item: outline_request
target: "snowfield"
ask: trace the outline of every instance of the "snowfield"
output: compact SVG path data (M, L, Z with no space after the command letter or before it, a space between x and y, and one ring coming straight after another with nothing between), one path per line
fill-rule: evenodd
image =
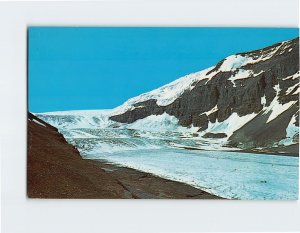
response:
M270 104L269 106L264 108L263 110L263 114L267 114L267 113L271 112L271 113L266 123L267 123L273 120L281 114L287 110L298 101L291 101L285 104L280 104L278 100L279 96L279 92L281 91L279 84L274 86L274 90L276 91L276 96Z
M213 133L225 133L227 136L228 139L233 133L234 132L239 129L244 125L258 115L254 113L247 115L243 116L239 116L237 113L233 113L231 116L222 122L218 122L218 120L214 123L209 122L208 128L205 131L201 132L203 136L206 133L210 132Z

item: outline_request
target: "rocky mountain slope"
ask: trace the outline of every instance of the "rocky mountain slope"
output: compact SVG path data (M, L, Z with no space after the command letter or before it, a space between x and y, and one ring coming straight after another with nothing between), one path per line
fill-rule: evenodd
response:
M188 75L162 87L152 91L130 99L111 113L110 120L123 123L129 124L154 115L168 114L177 118L180 125L187 127L197 127L201 137L222 137L227 138L228 146L238 147L243 149L281 147L285 149L293 147L293 151L298 150L299 124L299 38L286 41L264 48L250 52L235 54L224 59L214 66L202 71Z

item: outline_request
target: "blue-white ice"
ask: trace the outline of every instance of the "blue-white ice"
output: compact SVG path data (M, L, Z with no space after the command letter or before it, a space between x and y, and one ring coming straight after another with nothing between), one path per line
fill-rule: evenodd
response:
M238 152L206 151L191 151L176 149L143 149L141 150L117 152L109 154L104 154L100 153L96 156L90 157L96 159L96 158L103 159L113 163L151 173L162 177L189 184L225 198L248 199L254 199L261 200L265 199L274 200L294 200L298 198L298 158L281 156L242 153Z

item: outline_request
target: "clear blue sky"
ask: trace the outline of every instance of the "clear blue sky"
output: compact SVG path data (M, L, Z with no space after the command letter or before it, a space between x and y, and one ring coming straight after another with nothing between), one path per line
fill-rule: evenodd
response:
M105 28L65 27L29 27L28 71L29 111L36 112L87 109L108 109L113 108L121 104L129 98L154 89L170 82L184 75L212 66L225 57L232 54L261 48L282 41L297 37L299 33L298 29L260 28L118 28L109 27Z

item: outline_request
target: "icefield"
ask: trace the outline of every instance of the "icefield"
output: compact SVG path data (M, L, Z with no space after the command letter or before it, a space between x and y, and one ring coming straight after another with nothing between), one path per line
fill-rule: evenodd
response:
M298 158L294 157L254 154L250 155L246 153L219 151L191 151L167 148L161 148L159 149L138 149L134 151L126 151L111 153L103 153L86 156L90 159L103 159L112 163L154 174L169 179L186 183L224 198L248 200L296 200L298 196Z
M167 114L146 117L131 124L122 124L109 120L109 110L104 111L80 111L48 113L38 116L59 129L68 142L76 146L84 159L103 160L121 166L132 168L172 180L183 182L224 198L250 200L296 200L298 196L298 157L247 153L241 152L237 149L225 147L227 138L216 139L202 138L196 127L181 127L176 118ZM255 116L253 114L240 118L233 114L229 120L208 126L212 132L220 132L225 130L228 135ZM291 121L287 137L294 133L293 121ZM241 125L232 124L238 120Z

